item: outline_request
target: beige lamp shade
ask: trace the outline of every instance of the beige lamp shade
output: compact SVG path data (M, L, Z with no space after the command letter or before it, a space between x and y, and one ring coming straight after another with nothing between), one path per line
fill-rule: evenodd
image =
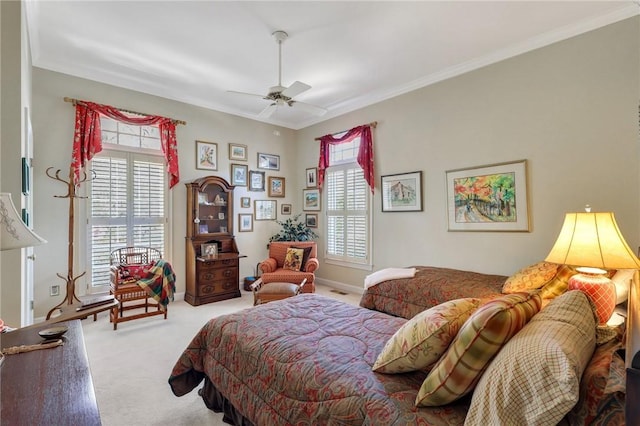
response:
M46 243L46 241L35 233L23 222L12 201L10 193L0 193L0 250L7 250L28 247Z
M590 267L604 269L640 269L640 261L627 244L619 229L612 212L602 213L567 213L560 233L553 247L545 260L549 262L580 267Z

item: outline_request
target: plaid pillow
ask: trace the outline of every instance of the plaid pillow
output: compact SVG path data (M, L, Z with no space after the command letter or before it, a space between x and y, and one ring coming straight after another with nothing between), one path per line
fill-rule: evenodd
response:
M541 308L541 297L536 293L516 293L501 296L488 302L476 310L464 324L451 345L425 379L418 393L416 400L416 406L440 406L454 401L471 391L493 357L511 337L517 333Z

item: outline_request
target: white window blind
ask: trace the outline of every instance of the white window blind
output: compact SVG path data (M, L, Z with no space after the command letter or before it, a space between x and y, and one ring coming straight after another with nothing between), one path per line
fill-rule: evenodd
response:
M332 158L337 157L336 162L341 164L329 167L325 173L327 232L326 255L328 260L366 265L370 264L370 204L369 189L364 177L364 173L360 166L354 161L357 154L358 144L344 144L344 150L340 149L341 145L334 146L331 153ZM331 164L335 162L330 160Z
M88 238L91 287L109 286L110 253L115 249L128 246L147 246L155 248L165 254L165 238L167 231L167 186L164 159L158 150L158 155L143 152L137 147L123 150L103 150L92 159L91 166L95 178L91 180L89 202ZM124 138L116 132L103 129L103 142L114 144L115 139L124 139L129 147L135 145L130 137L136 126L126 126L128 133ZM154 144L145 136L138 136L146 147ZM112 122L107 129L114 127ZM149 132L138 132L139 135Z

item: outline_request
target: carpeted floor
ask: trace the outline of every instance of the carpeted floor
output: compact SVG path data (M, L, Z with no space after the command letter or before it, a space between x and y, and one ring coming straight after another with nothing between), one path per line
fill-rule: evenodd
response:
M119 324L117 332L113 330L106 313L102 313L96 322L86 319L82 321L84 336L98 404L103 426L200 425L223 425L222 416L207 409L195 390L180 398L173 396L167 381L174 364L191 339L210 318L251 307L253 303L252 293L242 291L242 297L195 307L181 300L169 304L169 315L167 321L160 316L145 318ZM316 285L317 293L358 305L361 295L356 293L342 294L324 286Z

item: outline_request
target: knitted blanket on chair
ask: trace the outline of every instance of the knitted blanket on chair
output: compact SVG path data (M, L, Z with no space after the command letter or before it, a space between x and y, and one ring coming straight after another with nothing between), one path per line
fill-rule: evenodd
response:
M159 259L149 270L147 277L137 281L137 283L141 288L145 289L150 296L159 303L162 310L165 310L170 301L174 301L175 284L176 276L169 262L162 259Z

